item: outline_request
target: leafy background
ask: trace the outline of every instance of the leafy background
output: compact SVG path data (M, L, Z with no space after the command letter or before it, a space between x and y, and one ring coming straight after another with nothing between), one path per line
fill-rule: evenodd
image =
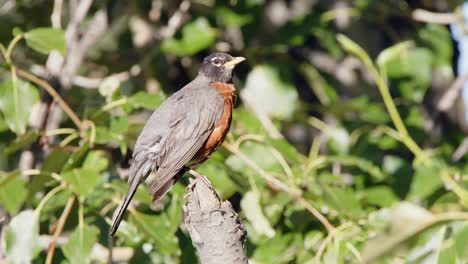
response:
M446 23L463 24L459 8L462 1L317 1L313 0L147 1L94 1L80 19L78 7L89 1L53 1L7 0L0 2L1 67L0 72L0 262L19 263L77 263L106 262L109 256L108 230L113 211L125 193L131 149L145 120L164 99L195 76L199 62L212 51L223 51L246 57L248 61L237 68L234 80L239 92L233 125L224 145L198 171L208 176L223 199L230 200L247 228L246 252L252 263L453 263L467 263L468 223L468 169L461 148L466 129L465 111L458 92L444 109L437 107L456 77L455 64L457 50ZM113 245L113 260L131 263L193 263L198 260L181 219L185 179L174 187L166 198L153 204L144 185L138 192ZM423 10L452 15L450 22Z

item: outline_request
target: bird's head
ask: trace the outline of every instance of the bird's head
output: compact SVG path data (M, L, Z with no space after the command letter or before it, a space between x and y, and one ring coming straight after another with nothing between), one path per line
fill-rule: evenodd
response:
M204 58L199 70L199 73L213 82L229 82L232 78L232 72L235 66L246 59L242 57L232 57L231 55L224 53L214 53Z

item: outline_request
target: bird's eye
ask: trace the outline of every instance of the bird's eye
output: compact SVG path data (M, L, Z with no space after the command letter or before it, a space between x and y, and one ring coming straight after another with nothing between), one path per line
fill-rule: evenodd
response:
M212 64L218 67L221 65L221 60L219 58L215 58L213 59L212 60Z

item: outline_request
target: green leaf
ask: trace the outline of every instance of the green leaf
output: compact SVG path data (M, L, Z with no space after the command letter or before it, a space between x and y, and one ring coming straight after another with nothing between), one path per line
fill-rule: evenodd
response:
M211 27L207 19L203 17L199 17L193 21L188 23L182 27L181 34L181 39L165 39L162 43L161 50L166 53L170 53L181 56L188 56L193 55L202 50L209 47L213 44L216 39L217 33L216 29Z
M271 65L262 65L254 67L247 77L245 88L241 91L242 97L249 100L249 105L270 116L282 119L291 118L299 104L297 89L289 82L286 81L282 78L287 72L285 68L281 73L279 69Z
M6 121L10 129L17 134L23 134L25 133L30 114L34 105L39 101L39 94L36 87L18 78L15 82L8 80L0 84L0 110L2 110Z
M78 227L74 230L66 244L62 246L62 250L64 254L68 261L72 264L80 264L91 263L91 251L93 246L97 239L99 232L98 227L85 225L83 228Z
M290 244L292 240L292 234L283 234L277 233L276 236L268 240L263 244L256 248L252 257L255 263L290 263L287 261L291 261L291 257L287 249Z
M231 197L237 190L237 186L231 179L228 174L227 168L224 164L224 159L219 153L215 152L210 158L207 162L203 163L197 170L200 174L205 175L209 178L216 190L220 195L222 199L227 199Z
M0 150L0 155L7 156L21 149L26 146L31 144L36 141L39 135L39 133L35 131L28 131L27 133L20 135L11 143L5 148L1 151Z
M27 196L27 190L25 187L26 181L20 177L20 172L13 172L0 177L0 203L8 212L12 214L16 213L21 206L24 202Z
M448 66L452 67L453 52L454 46L452 43L451 34L449 28L443 25L431 24L427 24L418 31L418 36L420 40L423 44L431 49L433 56L433 63L438 66Z
M216 15L221 18L226 26L236 26L240 27L247 24L251 23L253 19L253 15L251 13L247 13L245 14L241 12L237 13L231 8L223 7L221 7L216 10Z
M431 81L432 73L432 55L430 50L426 48L415 48L402 51L387 59L384 65L380 65L388 76L388 77L396 80L395 82L404 98L410 99L418 103L422 102L425 93Z
M372 261L394 249L397 245L401 245L405 241L419 232L421 227L433 220L433 215L428 211L423 208L419 207L408 202L401 202L393 207L391 210L383 213L389 226L385 231L381 233L375 238L368 241L365 245L362 252L363 262L366 263L372 263Z
M389 207L393 205L394 203L398 201L398 198L389 187L385 186L374 186L376 187L371 187L365 190L366 195L368 204L377 205L381 207Z
M160 252L170 254L175 254L178 250L178 240L172 231L167 228L172 224L167 222L168 220L165 216L151 215L136 212L131 214L130 215L130 222L134 225L138 227L138 229L143 231L147 238L147 240L153 241Z
M83 167L85 168L74 169L66 172L62 175L64 179L70 186L71 191L77 194L82 202L89 195L100 182L100 176L99 171L93 168L89 168Z
M54 172L59 173L65 165L69 159L71 154L71 153L68 152L61 149L57 149L50 152L50 153L45 159L41 170L45 172Z
M337 39L340 44L345 50L359 58L364 57L368 57L367 53L355 42L346 36L342 34L338 34L337 37Z
M466 249L466 244L468 240L468 223L465 222L465 224L458 231L454 236L455 243L455 247L458 255L461 259L468 260L468 252Z
M21 212L12 219L7 228L6 235L6 243L7 263L20 264L31 263L34 258L39 252L39 235L38 216L34 210L26 210Z
M273 156L270 147L266 145L255 142L250 141L242 144L240 150L246 155L260 167L265 170L274 172L283 173L283 170L277 159ZM242 174L243 176L247 177L247 174L257 175L257 172L249 167L245 162L235 155L232 155L227 158L226 163L231 169ZM257 183L262 183L262 179L258 177L254 177Z
M454 246L453 245L453 241L451 240L447 240L449 241L445 241L441 246L441 250L438 257L437 263L440 264L457 263L457 259L456 250Z
M101 172L107 168L109 164L109 160L106 157L106 152L101 150L94 150L89 152L86 158L83 163L82 168L84 168L97 171L97 172Z
M263 213L260 203L260 194L256 191L248 191L244 196L241 202L241 207L246 217L253 226L253 227L258 234L262 234L270 238L275 236L275 230L271 226L268 220Z
M54 50L58 50L63 56L66 51L66 46L65 33L63 30L54 28L36 28L32 30L25 33L26 44L31 48L36 51L40 53L47 54Z
M383 50L378 56L376 60L377 64L381 69L385 69L388 62L395 59L402 55L403 52L407 52L414 44L410 41L406 41L394 45L390 47Z
M359 218L362 212L361 205L357 199L355 194L352 190L348 188L346 189L334 187L324 187L325 193L325 201L332 207L337 210L340 215L350 217L355 219Z
M129 103L138 108L140 107L152 110L156 109L166 98L166 97L162 92L154 93L149 93L142 91L135 93L134 95L129 98Z
M62 170L62 173L72 169L75 168L79 167L89 150L89 144L87 143L83 145L69 157L65 165Z
M441 179L441 171L439 166L417 166L411 185L409 194L408 195L408 199L413 200L418 200L426 198L430 195L434 193L437 189L443 186L443 183Z

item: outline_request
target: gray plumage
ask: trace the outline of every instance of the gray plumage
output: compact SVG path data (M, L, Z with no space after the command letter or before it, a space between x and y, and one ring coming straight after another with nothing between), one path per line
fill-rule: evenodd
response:
M235 65L245 59L241 57L233 57L225 53L215 53L206 57L201 64L196 78L170 97L154 112L145 125L137 140L132 157L133 161L130 168L128 181L129 189L120 207L110 230L110 236L114 235L140 183L144 181L151 172L156 172L155 178L151 184L150 191L155 201L162 198L170 189L183 172L184 166L189 164L196 154L206 141L219 122L224 109L224 96L214 87L210 85L214 82L229 83L232 77L232 71Z
M156 171L156 176L149 188L154 200L160 199L169 191L177 179L176 175L193 157L207 139L217 124L223 111L224 103L223 96L214 88L210 85L211 80L202 75L198 75L198 77L168 98L150 117L137 140L132 157L133 161L130 168L128 182L130 186L111 229L109 234L114 235L132 198L138 187L152 171Z

